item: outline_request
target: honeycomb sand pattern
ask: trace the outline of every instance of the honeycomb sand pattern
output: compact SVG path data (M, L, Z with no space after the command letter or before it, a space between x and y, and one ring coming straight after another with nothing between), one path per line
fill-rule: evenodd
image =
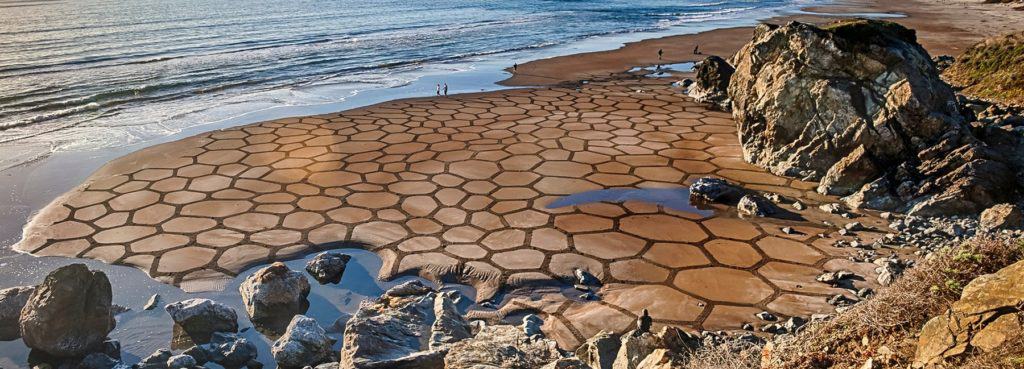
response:
M656 323L707 329L736 328L763 308L785 316L832 311L826 296L846 292L813 281L822 270L851 269L870 276L872 265L847 262L848 250L832 248L817 222L738 218L721 205L709 217L641 202L587 204L557 208L546 207L561 196L606 188L680 188L702 176L718 176L741 184L746 188L777 193L812 205L828 199L813 192L814 184L773 175L743 162L733 120L727 113L710 111L681 95L664 80L599 81L576 88L527 89L397 101L334 114L270 121L208 133L145 149L110 162L79 187L50 203L30 222L15 249L33 254L89 258L140 268L156 279L190 290L210 289L249 266L337 247L362 247L376 252L383 258L382 280L407 273L475 286L480 302L502 291L517 291L565 279L576 267L590 271L604 282L600 301L586 303L558 293L510 294L505 308L491 315L522 309L538 310L548 317L545 328L564 347L573 347L600 329L627 330L641 308L649 308ZM799 213L806 217L830 217L815 209ZM801 232L790 236L779 229L786 224Z

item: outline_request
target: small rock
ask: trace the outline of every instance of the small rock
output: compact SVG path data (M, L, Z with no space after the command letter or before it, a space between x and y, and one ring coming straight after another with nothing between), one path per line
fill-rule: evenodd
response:
M196 360L191 356L182 354L180 355L176 355L169 358L166 363L166 367L169 369L189 369L197 366L198 364Z
M586 286L599 286L601 281L592 274L582 269L576 268L574 272L575 277L578 284Z
M987 209L981 213L979 227L985 231L1002 230L1006 229L1010 230L1022 228L1022 223L1024 223L1024 217L1021 210L1018 206L1011 204L998 204Z
M689 187L691 200L698 202L730 202L738 200L742 194L742 190L724 180L711 177L703 177L698 179Z
M207 299L190 299L166 305L165 309L171 317L196 344L208 343L215 332L223 332L232 333L238 331L237 314L233 309L223 304Z
M808 322L803 318L794 316L787 319L783 326L787 331L791 333L795 333Z
M161 298L159 294L155 294L153 295L152 295L144 306L143 309L147 311L153 309L157 307Z
M326 252L318 255L306 264L306 271L312 276L322 285L330 283L335 284L340 283L347 265L347 262L351 260L351 256L345 254L330 252Z
M529 314L524 316L522 322L522 327L523 331L526 336L531 338L535 336L539 336L543 337L544 335L543 331L540 329L543 324L543 320L538 316L534 314Z
M793 228L788 226L786 227L782 227L781 230L784 234L793 235L799 234L800 233Z
M792 207L797 210L800 211L804 210L806 207L804 204L798 201L792 204Z
M844 229L848 230L849 231L861 231L865 230L865 227L859 222L851 222L844 225Z
M212 336L209 343L200 346L207 354L207 359L211 362L219 364L226 369L237 369L248 365L257 358L258 353L257 348L254 344L246 339L231 333L215 332Z
M777 317L773 314L769 312L765 311L763 311L756 314L754 315L758 318L764 321L773 321L777 320Z
M777 211L773 203L762 197L754 195L744 195L739 201L737 205L737 211L741 216L750 217L764 217L773 215Z
M271 346L271 352L280 368L289 369L301 368L307 365L316 365L336 360L332 347L333 342L327 335L325 330L317 324L315 320L302 315L296 315L289 324L284 334Z
M834 203L827 204L819 205L819 209L827 213L832 214L841 214L845 212L840 204Z
M141 360L136 366L137 369L167 369L167 361L174 355L169 349L160 349L147 357Z

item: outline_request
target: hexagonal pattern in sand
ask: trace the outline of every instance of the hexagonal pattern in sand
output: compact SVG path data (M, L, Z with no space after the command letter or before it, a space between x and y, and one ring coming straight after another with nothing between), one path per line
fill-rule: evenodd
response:
M754 319L746 312L763 309L785 312L818 311L827 295L845 291L819 286L807 288L825 264L849 252L815 245L824 229L798 218L824 216L812 210L796 213L796 220L739 219L725 205L703 210L664 203L607 200L556 206L565 196L609 189L674 189L685 197L686 184L701 176L720 176L754 190L774 192L812 205L827 199L812 192L814 184L775 176L743 162L730 115L694 104L663 80L593 82L577 88L528 89L391 102L335 114L277 120L213 132L143 150L109 163L81 186L54 201L33 219L17 249L36 254L91 258L138 267L159 280L194 289L202 282L230 276L251 265L336 247L362 247L377 252L384 260L381 279L409 273L475 285L479 300L493 298L497 292L561 284L578 267L589 271L605 282L600 301L586 302L565 294L540 294L534 299L510 299L509 308L531 308L549 316L546 328L565 348L574 346L598 329L626 330L642 307L650 308L657 323L714 329ZM778 230L786 224L802 231L788 235Z

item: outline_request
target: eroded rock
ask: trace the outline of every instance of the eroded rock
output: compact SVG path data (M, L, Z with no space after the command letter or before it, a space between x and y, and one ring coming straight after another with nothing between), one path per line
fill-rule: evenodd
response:
M284 263L276 262L263 268L246 278L239 287L239 291L248 314L253 322L260 328L265 328L272 332L280 333L287 324L291 321L293 316L305 313L309 305L307 298L310 291L310 284L302 273L290 270Z
M307 366L312 366L337 360L337 357L332 349L332 340L327 336L326 332L315 320L302 315L296 315L291 321L282 337L275 341L270 351L280 368L288 369L301 368Z
M563 356L555 341L546 338L526 339L519 327L508 325L484 326L473 338L460 341L452 345L444 359L444 369L453 369L501 368L506 369L528 369L539 368Z
M1024 304L1024 289L1020 288L1024 283L1024 261L1019 261L995 273L979 277L969 283L964 289L959 300L953 304L946 312L929 320L921 330L913 366L920 368L940 363L949 358L960 355L972 349L987 351L995 349L1022 333L1021 308Z
M708 203L712 202L729 203L739 200L743 193L742 189L731 184L725 180L712 177L702 177L693 182L689 188L691 201Z
M730 79L735 70L725 59L717 56L709 56L699 63L696 69L696 81L689 88L688 95L699 102L712 104L721 109L726 110L730 109L730 99L728 93L728 88Z
M332 252L325 252L318 255L306 264L305 270L321 284L327 284L331 283L335 284L340 283L347 265L347 262L351 260L351 256L344 254Z
M1008 229L1006 230L1020 229L1024 223L1024 216L1018 206L1013 204L998 204L987 209L981 213L979 225L980 229L988 231Z
M611 369L613 365L621 345L620 336L608 331L602 331L588 340L575 350L575 354L579 359L592 368L597 369Z
M22 309L19 323L23 341L30 348L39 350L56 357L81 357L91 352L100 351L110 331L114 329L115 323L111 310L112 291L109 281L103 272L90 270L83 264L71 264L51 272L35 290Z

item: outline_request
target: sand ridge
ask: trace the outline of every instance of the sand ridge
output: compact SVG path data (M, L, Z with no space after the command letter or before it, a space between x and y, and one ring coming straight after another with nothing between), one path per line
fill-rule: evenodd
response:
M249 266L339 247L359 247L377 252L384 261L379 278L410 274L473 285L479 301L509 293L505 310L528 309L550 316L545 327L564 347L573 347L600 329L626 330L641 308L650 308L656 323L706 329L737 328L763 309L787 316L832 311L826 297L849 292L813 281L823 270L852 269L867 278L859 286L873 285L873 265L847 261L856 251L831 247L833 230L820 225L823 218L838 224L851 221L819 211L813 205L834 200L814 193L815 184L773 175L743 162L731 116L694 104L664 79L629 78L565 87L511 90L488 93L396 101L334 114L277 120L222 130L152 147L110 163L81 186L51 203L29 224L17 249L35 254L90 258L140 268L159 280L189 288L203 288L206 282L230 277ZM793 220L740 219L726 206L716 206L712 215L674 210L644 202L594 203L550 209L549 204L565 195L609 188L683 188L695 178L711 175L728 179L750 189L777 193L810 206ZM565 285L574 268L584 268L604 281L600 301L586 302L569 294L547 293L523 299L514 290ZM874 227L885 227L881 219L866 217L856 220ZM869 242L881 232L860 232ZM800 231L796 235L782 232L784 225Z

